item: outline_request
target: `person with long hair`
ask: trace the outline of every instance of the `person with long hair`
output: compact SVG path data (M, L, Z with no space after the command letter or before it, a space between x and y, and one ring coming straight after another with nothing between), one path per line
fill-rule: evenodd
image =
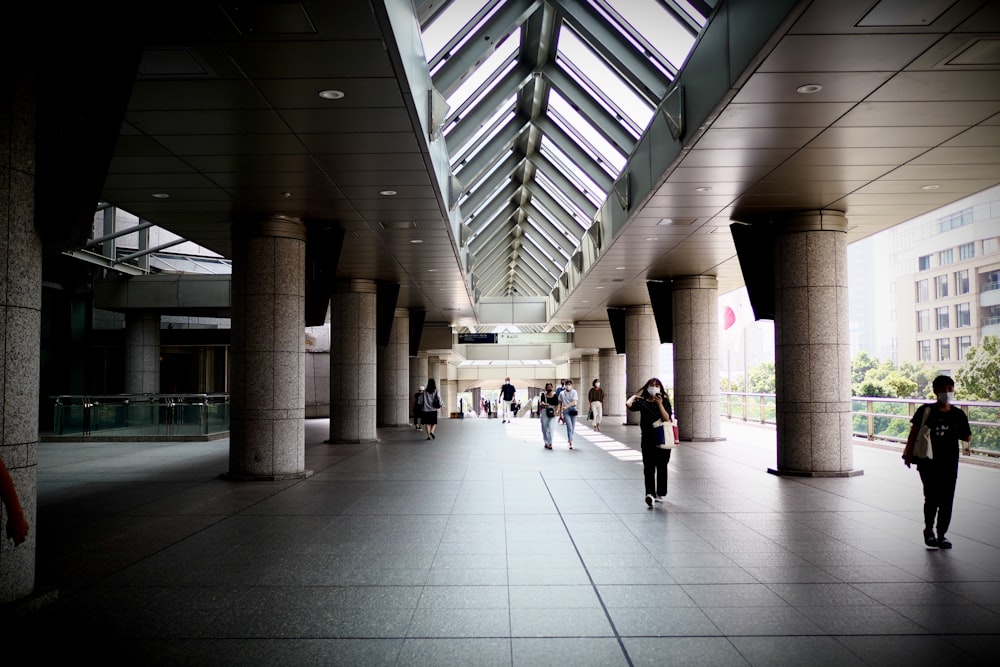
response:
M427 440L436 439L435 433L438 419L438 411L442 406L441 397L434 379L430 378L423 392L422 399L422 410L421 421L424 428Z
M658 427L668 431L672 442L672 412L671 405L661 381L656 377L648 379L641 389L626 400L627 410L640 412L641 449L643 466L646 505L651 508L654 502L662 503L667 491L667 476L671 450L662 447Z
M589 409L591 413L591 420L595 431L600 433L600 427L603 417L604 390L601 387L600 379L594 379L588 394Z

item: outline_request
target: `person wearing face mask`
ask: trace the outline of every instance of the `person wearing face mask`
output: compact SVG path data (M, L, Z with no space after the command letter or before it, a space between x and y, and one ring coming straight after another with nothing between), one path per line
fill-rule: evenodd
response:
M952 403L954 399L954 381L950 376L940 375L933 380L932 387L937 399L935 403L924 405L917 409L911 420L912 424L902 458L906 466L916 463L923 487L924 541L928 549L949 549L953 546L946 536L950 523L956 486L960 450L959 441L971 442L971 430L967 414ZM927 457L918 457L913 454L922 425L930 430L930 450Z
M546 383L544 393L539 397L539 414L544 447L551 450L553 441L552 432L552 424L555 419L556 410L560 400L554 391L552 383Z
M645 490L645 501L648 507L652 507L654 502L662 503L667 491L667 476L671 450L661 447L655 422L662 421L667 429L672 431L670 426L672 410L670 402L659 379L654 377L649 379L639 391L626 400L626 407L631 411L638 411L640 415L641 448Z
M600 432L600 426L603 416L603 409L604 393L599 379L594 379L591 388L588 393L588 400L592 416L591 419L595 432Z
M569 449L574 450L573 439L575 427L575 422L578 412L578 407L579 396L577 391L573 388L573 384L571 380L566 380L563 391L558 393L559 409L558 414L565 424Z

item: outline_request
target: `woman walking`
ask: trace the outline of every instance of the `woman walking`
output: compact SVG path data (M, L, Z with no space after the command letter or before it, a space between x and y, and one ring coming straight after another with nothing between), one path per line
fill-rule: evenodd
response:
M603 418L603 410L604 392L599 379L594 379L588 394L589 409L591 413L591 420L595 431L600 433L600 425Z
M645 490L645 501L648 507L652 507L654 501L661 504L667 492L667 476L671 450L661 447L659 427L668 432L672 443L671 406L662 384L658 378L650 378L637 393L626 400L626 407L631 411L638 411L640 415L641 447Z
M543 439L544 448L551 450L553 441L552 432L552 424L555 420L556 410L558 406L559 400L554 391L552 383L546 383L544 393L539 397L538 408Z
M565 389L559 393L558 397L559 405L559 415L564 421L566 426L567 438L569 442L569 449L573 451L573 436L575 428L575 422L578 412L577 408L579 397L578 392L573 388L573 384L571 380L566 380L565 385Z
M430 378L424 391L422 397L422 414L421 418L424 429L427 436L426 440L437 439L435 434L438 418L438 411L442 406L440 394L437 389L435 380Z

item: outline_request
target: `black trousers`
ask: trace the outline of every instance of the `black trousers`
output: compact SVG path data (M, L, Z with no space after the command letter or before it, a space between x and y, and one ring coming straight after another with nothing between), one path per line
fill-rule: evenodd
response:
M950 525L957 479L957 471L949 464L940 465L935 462L928 462L919 464L918 469L923 486L924 500L923 512L926 530L934 530L935 517L937 521L936 532L939 537L944 536Z
M672 449L662 449L654 445L643 444L641 448L643 467L645 490L646 495L663 496L667 495L668 475L668 465Z

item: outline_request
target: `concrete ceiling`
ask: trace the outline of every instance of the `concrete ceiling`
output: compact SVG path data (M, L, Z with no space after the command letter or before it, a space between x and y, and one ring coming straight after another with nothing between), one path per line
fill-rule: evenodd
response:
M462 241L449 217L448 192L442 192L404 67L413 45L400 46L388 14L405 5L418 18L410 3L373 1L285 3L171 3L158 7L162 20L151 30L101 198L228 257L232 222L246 216L280 214L346 230L337 276L399 283L399 307L427 310L426 320L470 327L480 323L463 261ZM627 217L574 284L550 305L549 324L606 319L607 307L649 303L646 281L694 275L717 275L721 294L744 285L729 226L735 220L756 220L805 209L837 209L847 213L851 242L1000 183L1000 2L977 0L815 0L788 3L770 36L719 94L699 90L697 77L685 83L689 107L710 100L710 106L679 140L683 147L646 191L635 196ZM711 19L722 32L754 31L754 2L723 2ZM317 94L330 88L344 92L343 99L329 100ZM809 95L796 90L811 83L823 88ZM703 38L694 51L721 46Z

